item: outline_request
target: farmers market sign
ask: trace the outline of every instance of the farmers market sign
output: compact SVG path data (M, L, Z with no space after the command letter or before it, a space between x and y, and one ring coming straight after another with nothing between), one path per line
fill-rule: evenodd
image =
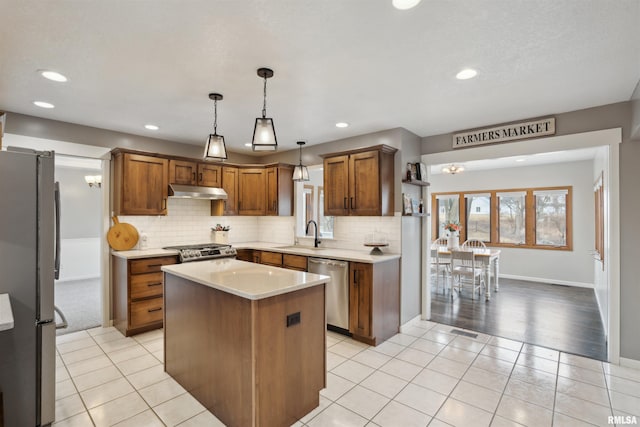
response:
M517 123L494 127L458 133L453 135L453 149L459 148L517 140L537 137L555 134L555 118L551 117L533 121Z

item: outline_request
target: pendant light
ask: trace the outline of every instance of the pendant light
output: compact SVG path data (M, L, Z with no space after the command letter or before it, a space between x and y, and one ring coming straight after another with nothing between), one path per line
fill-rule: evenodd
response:
M206 145L204 155L204 160L223 160L227 159L227 155L224 136L217 134L217 101L223 100L223 95L216 93L210 93L209 98L214 101L214 133L209 135Z
M294 169L293 174L293 181L309 181L309 175L308 168L302 164L302 146L305 145L305 141L296 141L300 148L299 147L300 152L299 163Z
M252 142L252 147L253 151L277 151L277 141L272 118L266 117L266 91L267 79L273 77L274 73L273 70L266 68L259 68L256 74L264 79L263 101L262 118L256 118Z

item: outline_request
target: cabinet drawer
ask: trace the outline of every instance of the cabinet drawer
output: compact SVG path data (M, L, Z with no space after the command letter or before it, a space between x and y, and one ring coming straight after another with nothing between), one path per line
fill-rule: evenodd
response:
M279 267L282 266L282 253L268 252L263 251L261 254L260 263Z
M163 265L173 264L177 263L177 257L173 256L166 257L161 257L133 260L130 261L130 271L132 275L139 274L155 272L160 272Z
M298 255L287 254L283 254L283 264L282 262L283 267L291 269L303 271L307 271L307 257Z
M136 275L132 275L130 279L131 288L130 292L130 296L132 300L155 296L159 296L163 294L163 272L155 272L153 273L149 273Z
M161 297L141 301L131 302L130 307L130 327L136 327L163 321L163 298Z

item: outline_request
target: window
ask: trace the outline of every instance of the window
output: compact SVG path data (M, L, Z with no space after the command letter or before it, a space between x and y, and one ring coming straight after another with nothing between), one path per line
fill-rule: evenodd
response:
M333 237L334 221L334 216L324 216L324 190L322 186L318 188L318 204L319 232L321 236L325 238L329 238Z
M535 245L566 246L567 238L567 217L566 213L567 209L567 190L560 190L544 191L534 191L535 203L536 224L535 229Z
M438 238L447 236L443 227L448 223L460 223L460 206L459 202L460 198L458 194L453 195L442 195L436 196L437 206L437 217L438 229L437 234Z
M525 202L526 192L514 192L510 193L497 193L499 217L498 218L498 237L497 242L501 243L516 244L521 245L526 243L525 230L526 215Z
M466 194L465 199L467 208L466 217L466 239L476 239L487 242L491 240L490 232L491 228L491 211L490 194Z
M432 230L433 235L439 237L445 236L443 226L448 222L457 222L461 225L460 240L479 239L493 246L572 250L571 210L572 186L562 187L494 190L432 194L432 204L437 207L437 217ZM598 215L598 201L600 196L596 193L596 218ZM596 229L596 239L602 232ZM603 245L597 241L595 245Z

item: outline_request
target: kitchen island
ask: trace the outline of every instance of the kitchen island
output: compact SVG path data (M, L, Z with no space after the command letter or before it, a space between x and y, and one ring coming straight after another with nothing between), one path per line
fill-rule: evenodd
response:
M164 266L164 299L165 371L170 375L227 426L289 426L319 405L319 391L326 386L325 287L329 277L229 259L221 259Z

